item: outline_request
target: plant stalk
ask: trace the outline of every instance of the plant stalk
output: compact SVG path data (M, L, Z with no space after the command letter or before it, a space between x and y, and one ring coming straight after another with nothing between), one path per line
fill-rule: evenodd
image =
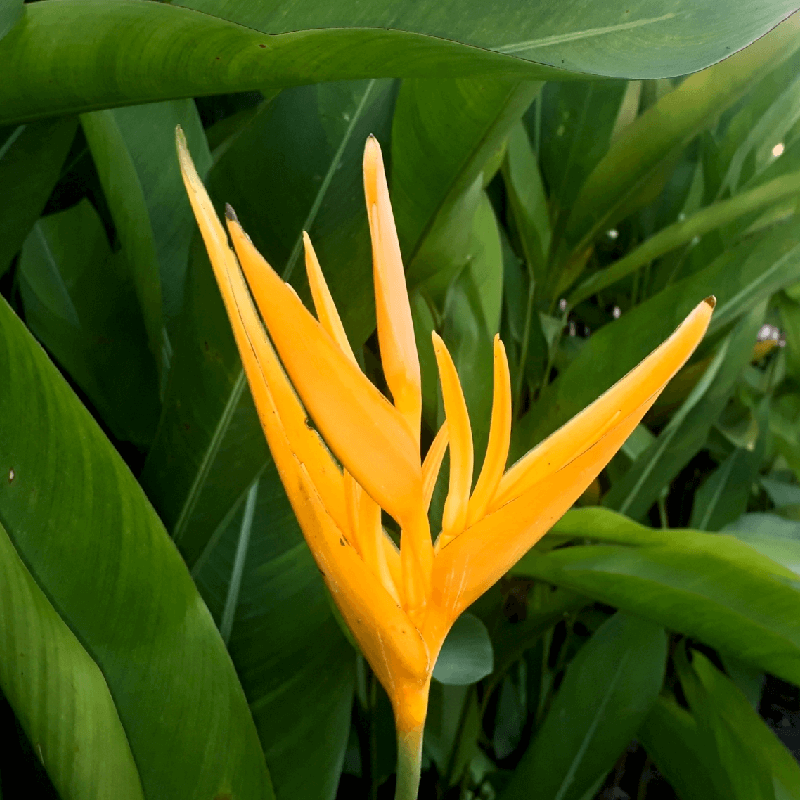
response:
M422 747L424 724L418 728L410 730L398 730L397 745L398 754L396 780L395 800L417 800L421 771Z

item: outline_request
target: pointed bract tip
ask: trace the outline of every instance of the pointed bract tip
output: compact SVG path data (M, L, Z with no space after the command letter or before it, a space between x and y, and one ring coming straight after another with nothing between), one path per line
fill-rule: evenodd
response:
M711 309L714 309L716 305L716 297L712 295L710 295L704 299L704 302L709 305Z
M180 124L177 124L175 130L176 144L179 154L181 154L185 152L188 153L188 147L185 134Z
M233 208L230 204L226 203L225 210L225 215L228 220L238 223L238 218Z
M380 144L377 139L372 133L367 138L364 151L365 159L368 157L377 158L375 157L381 158L382 154Z

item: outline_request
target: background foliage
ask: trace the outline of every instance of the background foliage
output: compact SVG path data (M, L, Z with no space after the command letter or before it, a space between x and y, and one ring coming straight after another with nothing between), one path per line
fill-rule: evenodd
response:
M265 445L217 289L181 184L173 147L178 123L216 203L230 202L261 251L306 298L300 232L309 230L355 350L378 382L370 248L359 166L365 137L374 132L386 154L424 374L423 428L428 441L443 418L429 331L444 335L464 383L479 461L488 436L493 335L500 332L510 356L515 418L514 459L599 395L666 337L701 298L716 294L717 308L704 344L574 510L453 628L435 670L421 797L582 800L598 797L771 800L800 797L800 768L775 731L791 746L800 682L800 47L798 24L794 0L685 0L335 3L204 0L182 4L124 0L1 0L0 7L0 601L0 792L4 797L101 798L341 798L390 796L395 759L389 704L342 629L291 512Z

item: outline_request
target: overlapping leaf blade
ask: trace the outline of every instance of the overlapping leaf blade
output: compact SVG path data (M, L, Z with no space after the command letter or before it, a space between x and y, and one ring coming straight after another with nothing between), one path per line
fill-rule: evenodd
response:
M110 689L147 798L213 797L225 793L254 800L273 796L262 753L243 691L212 620L178 554L126 466L7 305L0 304L0 373L4 390L0 398L0 439L3 443L0 490L0 520L12 546L34 580L99 669Z
M551 0L534 5L518 0L497 14L480 4L449 3L429 7L405 0L379 6L314 2L287 7L237 1L200 0L190 5L207 13L133 0L119 0L111 8L101 0L65 0L57 5L31 5L24 20L0 42L0 57L14 80L4 82L0 95L5 120L19 120L47 114L191 96L352 78L461 75L487 71L539 80L586 73L626 77L655 77L684 74L705 67L752 42L798 8L794 0L766 0L758 6L727 0L722 10L717 2L674 0L667 7L657 0L597 5L589 0L566 4Z
M795 683L800 677L800 598L795 573L731 537L696 532L671 530L668 535L637 525L626 518L602 509L586 509L570 512L554 527L555 534L593 540L598 544L562 548L543 555L531 550L513 570L518 574L531 576L565 587L652 620L669 629L691 636Z
M192 575L222 630L243 685L264 749L277 797L310 800L335 796L349 728L356 655L333 618L330 599L272 466L268 468L249 492L253 505L251 518L241 506L215 542L196 565Z

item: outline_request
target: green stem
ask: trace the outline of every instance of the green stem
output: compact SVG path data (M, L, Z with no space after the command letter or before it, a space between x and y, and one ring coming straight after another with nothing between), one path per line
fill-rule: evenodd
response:
M398 755L395 800L417 800L420 779L422 755L422 745L424 726L419 726L421 728L408 731L398 731L397 745Z

